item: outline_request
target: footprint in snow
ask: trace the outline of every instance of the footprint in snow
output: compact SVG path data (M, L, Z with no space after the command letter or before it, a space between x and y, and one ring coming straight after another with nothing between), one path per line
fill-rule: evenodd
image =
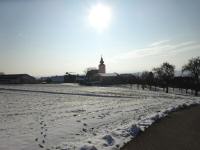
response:
M37 145L41 148L44 148L44 146L40 144Z
M82 131L87 132L87 129L83 128Z
M115 142L115 141L112 137L111 135L107 135L102 138L103 139L107 142L103 144L103 145L107 147L108 146L112 146Z

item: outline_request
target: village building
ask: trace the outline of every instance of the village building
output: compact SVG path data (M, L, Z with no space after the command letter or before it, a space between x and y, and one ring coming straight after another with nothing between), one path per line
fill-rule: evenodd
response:
M27 74L8 74L4 75L0 75L0 84L31 84L36 83L36 79L33 77Z
M51 77L50 78L52 83L64 83L64 76L53 76Z

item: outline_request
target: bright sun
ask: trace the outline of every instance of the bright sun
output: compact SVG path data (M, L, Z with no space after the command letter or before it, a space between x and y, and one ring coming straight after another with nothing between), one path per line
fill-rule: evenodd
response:
M107 6L102 4L98 4L94 6L93 6L90 11L89 14L89 19L91 26L98 30L98 31L102 31L108 27L110 22L111 16L111 11L110 7Z

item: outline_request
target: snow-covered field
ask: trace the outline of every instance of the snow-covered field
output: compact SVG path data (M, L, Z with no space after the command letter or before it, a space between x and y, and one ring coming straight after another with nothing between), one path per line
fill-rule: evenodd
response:
M70 149L93 150L111 150L118 149L126 142L137 135L139 131L143 130L150 125L156 120L164 116L168 113L182 106L200 103L200 99L198 97L175 95L177 94L166 94L162 92L144 91L133 88L121 87L91 87L79 86L75 84L65 84L55 85L0 85L0 150L34 150L43 149L48 150L59 149L66 150Z

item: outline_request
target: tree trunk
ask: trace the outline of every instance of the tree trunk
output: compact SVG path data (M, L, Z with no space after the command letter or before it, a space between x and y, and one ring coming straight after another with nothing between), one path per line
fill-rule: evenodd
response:
M166 93L168 93L168 85L166 88Z
M144 85L142 83L142 88L144 91Z
M195 96L198 96L198 91L199 90L195 89Z

